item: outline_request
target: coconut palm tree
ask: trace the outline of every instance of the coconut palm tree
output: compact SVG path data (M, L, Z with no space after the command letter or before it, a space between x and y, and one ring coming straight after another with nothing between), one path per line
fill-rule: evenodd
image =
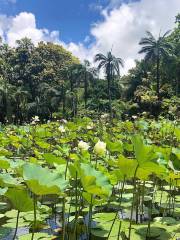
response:
M112 117L112 113L111 98L111 86L113 77L115 74L120 75L120 66L123 67L124 65L123 60L114 56L111 51L109 51L106 56L100 53L98 54L96 54L94 61L97 62L99 62L98 67L99 71L100 69L104 69L106 74L108 85L108 91L109 105L110 117Z
M156 83L157 85L156 90L158 99L159 99L160 83L160 62L163 56L164 57L168 57L169 55L169 49L170 51L172 49L172 45L168 42L167 42L166 38L170 31L165 32L165 34L161 36L159 33L159 37L156 39L151 32L147 31L146 34L147 36L141 39L139 43L139 45L141 45L143 46L139 52L141 54L145 54L145 61L155 61L156 63Z

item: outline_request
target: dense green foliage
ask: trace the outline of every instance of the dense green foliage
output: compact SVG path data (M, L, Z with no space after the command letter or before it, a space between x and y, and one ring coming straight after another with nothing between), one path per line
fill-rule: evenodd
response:
M180 235L180 200L179 196L180 186L180 154L179 150L180 132L177 122L168 120L156 121L148 121L142 118L134 122L129 121L121 122L115 119L110 123L104 118L97 121L85 118L67 122L53 122L46 124L38 124L38 118L35 118L33 123L24 125L19 127L12 125L1 127L0 138L0 194L1 224L0 229L1 239L64 239L94 239L145 240L150 239L164 240L177 239ZM61 227L58 232L52 229L45 233L42 229L50 229L52 220L56 222L55 229ZM28 234L17 232L18 227L24 228ZM8 238L8 231L12 237Z
M146 53L145 59L141 61L137 61L135 68L130 70L128 75L122 78L123 82L129 82L129 87L127 87L127 91L125 92L125 96L130 102L133 98L133 102L137 104L134 108L134 111L139 112L147 111L149 114L157 116L160 114L167 117L179 116L179 103L180 85L179 87L180 79L180 29L179 14L176 18L176 25L175 29L171 31L167 37L168 32L162 36L160 35L158 39L155 39L153 35L149 32L147 38L143 38L139 43L144 46L140 51L140 53Z
M79 64L79 60L74 57L68 52L60 46L50 43L40 43L36 48L28 38L17 41L17 48L10 48L7 44L2 44L0 48L0 69L1 91L0 107L1 109L1 121L4 122L6 117L11 122L13 117L15 122L20 121L26 121L36 114L44 118L49 118L58 108L63 100L63 94L65 94L63 89L69 87L70 83L68 81L64 82L66 71L66 69L71 67L76 64Z
M160 114L167 117L173 118L178 116L179 109L180 77L180 31L179 14L176 18L176 26L170 33L162 34L156 39L149 31L146 36L140 40L140 53L145 53L145 58L141 61L136 61L136 67L130 70L127 75L120 77L120 67L123 67L123 60L109 52L105 55L101 54L94 55L96 63L98 61L98 68L91 67L87 60L83 64L76 58L62 47L52 43L39 43L37 47L27 38L17 41L17 48L12 48L6 44L1 43L0 48L0 121L4 123L7 121L17 123L27 122L31 120L32 116L38 115L41 120L46 119L52 119L53 116L68 117L80 116L88 113L90 115L105 112L109 112L111 116L123 118L145 112L156 117ZM105 70L105 77L108 79L99 79L98 70L102 68Z

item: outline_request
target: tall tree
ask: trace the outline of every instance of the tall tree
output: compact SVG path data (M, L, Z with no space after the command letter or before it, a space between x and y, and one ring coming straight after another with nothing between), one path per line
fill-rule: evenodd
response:
M113 77L115 74L120 75L120 66L122 67L124 66L123 61L122 59L118 57L118 58L113 55L111 51L109 51L106 56L100 53L95 55L95 62L99 62L98 67L99 70L103 68L105 71L107 79L108 86L108 90L109 108L110 116L112 119L112 112L111 95L111 86L113 78Z
M82 73L82 65L77 62L78 63L74 63L67 67L65 71L66 75L66 77L69 81L69 85L70 85L68 89L70 90L69 93L67 92L69 95L69 97L71 108L71 115L72 117L76 116L77 112L77 108L78 104L77 105L78 100L77 98L76 89L80 84L81 77Z
M156 63L156 83L157 85L156 90L158 99L160 99L160 94L159 96L160 88L160 62L162 58L167 58L169 55L169 50L171 50L173 48L171 43L168 42L166 38L170 32L171 31L164 32L166 33L161 36L159 33L159 37L156 39L151 32L148 31L146 32L147 36L141 39L139 43L139 45L141 45L143 46L139 52L141 54L145 54L145 61L155 61Z
M84 91L84 97L85 109L87 105L88 95L88 88L90 84L94 84L94 80L97 75L97 69L93 67L91 67L91 65L89 61L88 60L84 60L84 63L82 65L82 76Z

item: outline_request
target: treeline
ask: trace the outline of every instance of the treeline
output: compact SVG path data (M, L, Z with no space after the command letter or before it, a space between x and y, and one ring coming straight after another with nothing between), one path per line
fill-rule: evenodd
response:
M14 49L1 41L0 48L0 122L4 123L9 122L18 123L29 122L33 116L38 115L41 120L46 120L51 119L55 116L62 117L73 117L77 115L92 114L107 112L112 116L123 117L146 112L150 115L163 115L176 116L178 113L180 86L180 14L176 18L176 26L172 31L161 35L156 39L149 31L145 37L140 40L140 53L144 53L144 60L136 62L136 67L130 70L128 75L120 77L120 68L123 67L123 59L116 57L110 52L105 55L99 53L95 56L95 60L98 64L97 68L91 67L87 60L83 64L75 57L61 46L51 43L40 42L38 46L34 46L30 39L25 38L17 41L17 45ZM99 79L99 69L105 70L106 79Z

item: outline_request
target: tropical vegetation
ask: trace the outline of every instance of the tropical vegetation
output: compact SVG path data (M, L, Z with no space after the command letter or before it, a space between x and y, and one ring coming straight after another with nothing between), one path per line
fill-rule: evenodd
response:
M94 115L98 116L104 113L109 113L111 117L117 117L121 119L127 118L147 112L147 115L157 118L160 115L171 119L177 116L179 111L180 75L179 68L180 70L180 31L179 14L176 18L176 24L174 29L163 34L160 33L157 39L151 32L147 32L147 36L142 38L139 43L140 44L139 53L144 54L144 58L140 61L136 61L136 66L129 70L128 74L121 76L120 73L124 63L123 59L119 56L114 56L113 51L107 51L106 55L99 53L94 56L94 65L86 60L82 63L75 57L61 46L56 44L40 42L36 47L30 40L26 38L17 41L17 47L13 48L2 42L1 41L0 48L0 120L3 124L7 122L14 123L19 123L30 122L33 116L39 116L42 121L52 120L54 117L65 118L77 117L86 114L89 116Z
M0 193L1 225L0 229L1 239L109 239L135 240L146 239L156 239L163 240L180 238L180 226L179 222L180 214L179 194L180 180L180 156L179 151L180 129L177 122L168 120L154 121L149 121L142 118L134 122L128 121L120 122L114 119L113 123L102 117L99 121L88 118L82 118L71 121L52 122L40 125L37 116L30 125L17 126L13 125L2 126L0 138L1 144L0 155Z
M83 240L174 240L180 239L180 127L179 123L180 89L180 14L176 18L176 27L170 32L160 33L158 39L149 31L146 36L139 41L139 53L144 54L144 58L136 62L136 66L123 76L120 74L125 62L120 56L114 56L113 51L106 50L108 54L96 53L93 64L86 60L82 62L58 44L40 42L35 46L30 39L26 38L17 41L17 45L13 48L1 41L0 48L0 240L38 240L42 239Z

